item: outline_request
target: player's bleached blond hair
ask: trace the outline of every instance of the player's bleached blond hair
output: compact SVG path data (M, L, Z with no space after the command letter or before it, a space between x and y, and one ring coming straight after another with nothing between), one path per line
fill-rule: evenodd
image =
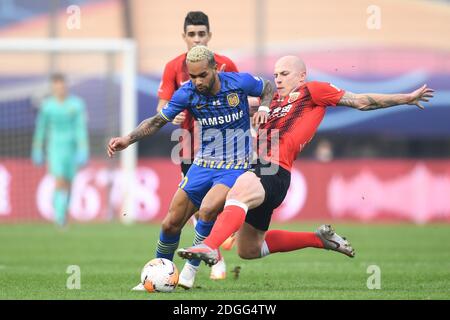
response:
M213 52L205 46L200 45L192 48L191 49L187 54L186 61L189 62L199 62L205 60L209 61L208 62L208 66L212 67L216 67L216 63Z

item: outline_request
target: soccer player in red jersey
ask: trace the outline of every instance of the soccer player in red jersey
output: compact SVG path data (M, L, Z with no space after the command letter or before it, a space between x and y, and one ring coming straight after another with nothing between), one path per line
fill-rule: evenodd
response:
M425 85L409 94L356 94L339 89L329 83L319 82L306 82L306 69L302 60L294 56L286 56L277 61L274 73L277 92L268 111L268 120L260 125L258 135L268 134L258 149L259 162L254 169L240 176L228 194L224 210L219 216L209 236L200 245L178 250L178 255L184 258L198 258L212 266L217 260L217 249L226 238L234 232L238 232L237 239L238 254L241 258L248 259L260 258L272 253L292 251L310 247L333 250L354 258L354 250L346 239L336 234L330 225L323 225L315 232L292 232L281 230L268 230L273 210L279 206L285 198L290 182L290 170L297 155L313 137L325 114L326 106L346 106L365 111L407 104L416 106L423 109L422 101L426 102L433 97L433 91ZM279 134L278 142L271 139L274 129ZM260 111L266 108L260 106Z
M158 113L170 100L175 91L184 84L190 81L186 63L187 52L180 55L167 63L164 70L158 94L159 100L157 109ZM179 140L180 146L181 169L183 177L186 175L193 161L198 148L198 130L193 117L187 110L181 113L173 120L173 124L178 125L184 130ZM184 32L182 36L187 46L188 52L193 46L203 45L206 47L212 36L210 29L209 18L205 13L198 11L188 12L184 22ZM180 274L180 286L187 289L192 287L197 265L198 262L193 262L193 264L187 263ZM223 55L214 54L218 70L228 72L239 72L233 61ZM226 278L226 265L223 257L220 262L211 269L210 279L219 280ZM195 237L200 239L201 233ZM194 224L198 221L194 217Z

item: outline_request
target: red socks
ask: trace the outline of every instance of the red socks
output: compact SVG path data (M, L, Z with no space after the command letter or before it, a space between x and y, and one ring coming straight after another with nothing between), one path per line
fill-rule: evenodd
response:
M281 230L271 230L266 233L265 240L269 253L284 252L292 251L309 247L323 248L322 242L318 236L312 232L292 232Z
M218 249L225 240L234 233L237 232L244 223L248 207L244 204L235 200L228 200L225 204L224 210L218 217L208 237L202 242L212 249ZM313 232L293 232L281 230L270 230L266 232L265 242L263 246L261 255L263 256L271 253L292 251L309 247L323 248L322 240Z
M245 221L245 217L248 209L248 207L244 204L235 200L226 201L224 210L218 217L211 231L209 236L202 242L213 249L218 249L223 242L230 236L235 232L238 231Z

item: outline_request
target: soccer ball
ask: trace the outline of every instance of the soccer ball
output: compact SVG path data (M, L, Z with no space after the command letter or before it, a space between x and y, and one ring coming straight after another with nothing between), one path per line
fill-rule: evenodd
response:
M172 292L176 287L178 283L179 278L179 274L176 265L171 261L167 259L161 258L156 258L151 260L146 264L142 270L141 275L141 281L145 288L149 292Z

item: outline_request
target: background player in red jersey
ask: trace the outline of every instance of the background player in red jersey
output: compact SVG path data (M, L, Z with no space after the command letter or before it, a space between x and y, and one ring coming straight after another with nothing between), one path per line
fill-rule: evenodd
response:
M190 80L186 63L186 52L178 56L166 64L158 93L159 100L157 108L158 113L170 100L174 92L184 84ZM184 177L192 164L195 154L198 149L198 130L193 117L187 110L178 115L173 121L173 124L178 125L184 130L180 138L180 146L181 170ZM209 19L207 15L200 11L194 11L187 14L184 21L184 30L182 37L187 46L188 52L192 47L200 45L206 46L211 39L212 35L210 28ZM187 262L180 275L180 286L187 289L191 287L195 273L191 265ZM219 70L229 72L239 72L232 60L222 55L214 54L215 59ZM223 257L211 270L210 278L216 280L226 279L226 265ZM194 216L194 226L197 221Z
M217 261L217 248L231 234L238 231L237 241L238 253L241 258L248 259L260 258L272 253L285 252L311 247L333 250L354 258L354 250L346 239L336 234L330 225L323 225L315 232L292 232L281 230L268 230L273 210L281 204L285 197L290 183L290 170L297 155L312 138L325 114L326 106L346 106L365 111L407 104L416 106L423 109L422 101L426 102L433 97L433 91L425 85L409 94L356 94L339 89L329 83L319 82L306 82L306 69L302 60L294 56L286 56L277 61L274 73L277 92L272 102L267 122L261 125L258 133L259 137L266 129L268 138L263 144L271 144L266 154L259 148L258 153L260 161L253 172L247 172L240 176L228 194L224 210L219 216L210 234L202 244L178 251L179 256L186 258L199 258L211 265ZM279 142L270 140L272 130L278 130ZM274 165L277 170L267 170Z

